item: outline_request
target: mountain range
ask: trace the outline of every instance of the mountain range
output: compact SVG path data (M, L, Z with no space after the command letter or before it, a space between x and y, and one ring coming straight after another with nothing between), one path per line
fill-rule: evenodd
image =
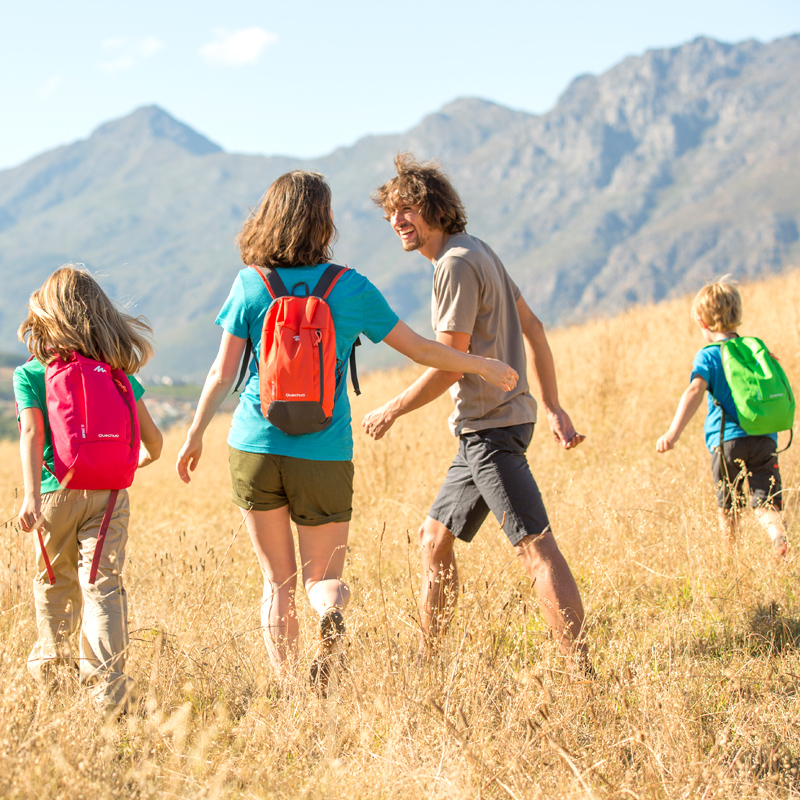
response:
M275 177L292 168L318 169L329 178L339 232L335 258L369 276L403 318L429 334L430 263L417 254L405 254L369 195L394 173L392 160L400 150L440 162L460 192L469 215L468 231L490 242L538 314L549 324L567 323L691 291L725 272L746 280L799 264L800 252L800 34L767 43L752 40L730 45L706 38L628 58L602 75L576 77L550 112L536 116L472 97L454 101L402 134L367 137L318 159L230 154L155 105L99 127L88 139L52 150L0 174L0 350L12 350L28 296L58 264L78 260L94 270L110 294L152 320L159 349L150 371L194 379L205 373L220 337L213 321L241 264L233 241L242 221ZM378 350L367 353L367 363L377 363Z

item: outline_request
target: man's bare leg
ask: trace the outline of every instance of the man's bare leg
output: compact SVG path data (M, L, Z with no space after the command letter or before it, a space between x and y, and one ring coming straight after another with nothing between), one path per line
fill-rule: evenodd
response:
M559 549L552 533L549 529L539 536L527 536L514 548L524 569L534 582L534 588L542 608L542 612L556 639L562 652L566 654L577 653L582 663L587 663L587 652L584 637L584 611L578 587L567 563Z
M422 630L423 646L428 656L436 649L439 637L446 629L453 614L458 592L458 576L453 546L455 537L445 525L427 516L419 529L419 533L422 573L422 579L419 600L420 622Z

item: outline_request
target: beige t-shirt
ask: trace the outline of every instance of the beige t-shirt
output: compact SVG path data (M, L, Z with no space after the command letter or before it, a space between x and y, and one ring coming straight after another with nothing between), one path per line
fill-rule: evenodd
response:
M471 334L470 353L499 359L511 365L519 374L519 382L513 391L505 392L473 374L466 374L449 389L456 408L448 421L454 435L536 421L536 402L529 392L523 338L516 303L521 293L492 249L481 240L461 232L450 237L434 262L432 320L434 332L462 332Z

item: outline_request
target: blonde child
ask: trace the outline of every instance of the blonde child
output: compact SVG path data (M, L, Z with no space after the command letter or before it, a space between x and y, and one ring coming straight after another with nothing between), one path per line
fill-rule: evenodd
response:
M70 264L58 268L30 298L28 315L17 333L34 357L15 370L13 381L21 434L20 445L25 496L18 516L23 530L32 531L38 556L33 588L38 636L27 665L31 674L39 682L49 687L55 678L54 667L60 663L79 667L81 681L91 686L92 696L102 709L122 709L132 689L132 680L123 673L128 642L126 596L121 576L125 558L129 512L128 491L120 490L110 518L95 581L90 583L90 570L101 524L112 494L105 490L81 490L62 487L55 476L53 447L46 399L45 366L58 357L69 358L73 351L132 375L153 355L149 325L141 318L133 318L119 311L88 272ZM138 464L139 468L159 458L163 438L141 399L144 389L134 377L130 377L142 436ZM80 624L79 660L76 665L70 640ZM52 574L48 577L46 553Z
M769 535L776 553L783 557L789 548L782 514L781 478L777 455L777 435L751 436L742 429L730 389L723 370L721 347L705 346L695 355L689 386L681 398L674 418L667 432L657 440L657 452L662 453L672 449L708 391L708 410L704 425L705 441L711 455L712 472L723 531L727 534L729 547L736 542L739 509L744 506L743 483L746 476L749 483L752 505L759 522ZM695 296L691 312L707 344L720 343L735 337L742 318L742 300L735 284L724 278L718 282L707 285ZM725 423L722 450L720 445L723 410Z

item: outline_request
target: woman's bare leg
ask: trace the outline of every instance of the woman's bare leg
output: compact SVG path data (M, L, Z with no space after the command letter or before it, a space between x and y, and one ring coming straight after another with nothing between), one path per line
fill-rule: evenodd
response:
M327 696L330 678L340 661L338 653L345 630L342 612L350 600L350 588L341 580L346 556L349 522L338 522L314 527L308 526L298 526L298 537L304 583L311 605L320 616L318 645L309 670L312 684L322 696Z
M296 665L298 628L295 606L295 594L297 578L297 567L288 506L268 511L242 511L264 579L261 613L261 624L266 645L271 661L279 670L283 665Z
M349 528L349 522L336 522L318 526L297 526L303 581L310 603L320 617L330 608L344 609L351 598L349 587L341 580L345 561Z

